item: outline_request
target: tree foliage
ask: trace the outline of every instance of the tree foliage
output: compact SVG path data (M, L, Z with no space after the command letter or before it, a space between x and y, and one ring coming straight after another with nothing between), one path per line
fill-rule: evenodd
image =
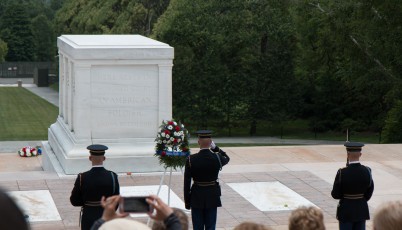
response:
M55 38L52 24L45 15L41 14L36 17L32 19L31 27L32 29L33 38L35 42L35 48L34 52L36 61L50 61L54 60L54 56L56 55L55 42Z
M26 9L26 5L9 4L2 16L1 25L1 36L3 40L7 43L8 47L8 52L6 56L6 61L32 61L34 56L34 48L33 37L30 25L30 20L27 13Z
M52 61L55 55L56 45L56 40L53 30L52 23L55 11L59 9L64 0L20 0L16 1L10 0L2 0L0 3L0 35L4 41L8 43L8 53L6 57L6 61Z
M177 118L184 120L190 117L197 127L206 127L210 124L208 119L214 120L226 127L234 126L237 119L250 119L250 133L254 134L257 120L262 119L272 121L290 112L289 108L294 104L293 98L297 95L297 90L290 90L295 88L292 69L292 41L290 19L287 15L287 0L280 3L273 1L246 1L230 0L226 1L174 0L155 26L154 37L175 47L176 56L173 70L174 104L174 113ZM294 91L292 95L284 95L282 91Z
M304 98L308 104L305 108L304 114L310 117L313 129L326 130L336 130L345 127L341 126L351 120L356 121L358 129L377 131L381 129L382 121L393 102L397 90L393 90L396 81L400 81L400 65L397 61L401 54L400 43L398 45L397 38L401 32L401 22L400 11L402 4L394 0L376 1L354 1L350 0L336 1L323 0L319 1L299 1L292 10L297 30L298 44L297 64L295 70L298 77L306 84Z
M385 123L383 134L383 143L401 143L402 141L402 131L401 133L402 127L402 101L399 101L395 103L395 105L388 113L387 120L386 118Z
M5 59L4 58L6 55L8 50L7 43L5 43L1 38L0 41L0 64L2 61L3 63Z
M57 14L55 20L57 30L57 34L136 34L149 35L156 20L164 11L169 3L169 0L106 0L102 1L96 0L67 0Z

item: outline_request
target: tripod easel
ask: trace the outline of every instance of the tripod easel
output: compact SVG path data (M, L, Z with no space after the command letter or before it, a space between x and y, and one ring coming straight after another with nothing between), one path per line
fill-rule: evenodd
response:
M170 196L171 180L173 169L173 167L169 167L165 167L164 173L162 174L160 182L157 193L156 195L159 196L161 189L165 180L165 177L168 170L169 172L169 181L167 187L168 185L168 198L167 205L170 206ZM147 225L149 226L151 218L148 218ZM180 167L181 174L184 175L183 169L181 168ZM169 170L167 169L169 168Z

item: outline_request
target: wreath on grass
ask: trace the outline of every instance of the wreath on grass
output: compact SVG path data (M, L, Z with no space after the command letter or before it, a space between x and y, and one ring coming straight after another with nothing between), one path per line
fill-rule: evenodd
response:
M183 124L174 120L163 120L158 132L155 140L156 142L155 150L156 150L155 156L157 156L160 164L166 168L171 167L175 169L184 167L187 158L190 154L189 143L188 139L189 135L188 131Z

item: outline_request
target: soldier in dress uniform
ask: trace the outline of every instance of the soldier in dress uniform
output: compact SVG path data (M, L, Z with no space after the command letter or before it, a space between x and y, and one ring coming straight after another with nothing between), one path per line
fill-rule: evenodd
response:
M221 194L221 190L218 179L218 175L223 166L227 164L230 159L228 155L213 143L211 136L213 131L207 130L197 131L198 137L198 143L200 147L200 151L197 153L189 156L186 162L184 177L184 197L186 209L191 209L192 222L194 230L210 230L215 229L217 217L217 207L222 207L220 198Z
M374 189L374 183L372 177L371 169L369 167L362 165L359 161L361 154L362 156L361 150L364 144L356 142L346 142L345 145L347 152L347 166L338 170L336 175L331 194L334 199L340 199L337 209L337 218L339 222L339 226L340 230L364 230L366 221L370 219L368 201L372 196Z
M87 147L90 153L89 159L92 163L92 169L83 173L78 174L70 197L70 201L73 206L82 206L80 216L81 230L89 230L94 222L102 216L103 209L100 203L102 196L108 197L114 195L119 195L120 191L117 174L104 168L103 163L106 158L104 155L108 147L103 145L95 144Z

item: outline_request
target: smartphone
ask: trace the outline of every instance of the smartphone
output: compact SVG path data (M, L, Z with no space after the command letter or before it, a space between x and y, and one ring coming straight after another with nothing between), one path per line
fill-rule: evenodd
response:
M119 208L120 212L131 213L146 213L151 212L151 206L146 202L146 198L148 198L148 196L136 196L134 197L123 197L120 199Z

